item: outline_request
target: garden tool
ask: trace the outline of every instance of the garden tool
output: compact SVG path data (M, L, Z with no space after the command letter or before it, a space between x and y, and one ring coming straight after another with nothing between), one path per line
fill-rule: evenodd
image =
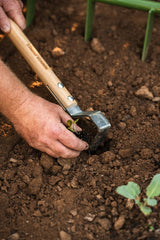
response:
M74 118L79 118L88 117L94 124L97 128L97 132L92 140L90 144L90 150L95 151L105 137L108 131L111 126L110 123L103 114L99 111L82 111L74 98L65 87L42 57L28 39L18 26L10 19L11 31L7 34L13 43L25 59L50 92L55 98L58 102L69 115Z

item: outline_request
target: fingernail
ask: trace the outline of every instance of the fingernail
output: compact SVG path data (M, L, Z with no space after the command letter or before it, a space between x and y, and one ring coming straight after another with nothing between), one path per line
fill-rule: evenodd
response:
M1 30L6 33L8 33L10 31L10 27L7 25L5 25L1 27Z

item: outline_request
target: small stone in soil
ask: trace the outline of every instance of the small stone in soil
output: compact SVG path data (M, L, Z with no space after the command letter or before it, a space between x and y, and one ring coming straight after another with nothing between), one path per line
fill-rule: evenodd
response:
M96 215L94 214L89 213L83 218L86 220L90 222L91 222L95 219Z
M69 234L64 231L60 231L60 239L63 240L71 240L71 236Z
M20 238L19 234L17 233L15 233L13 234L8 237L8 240L19 240Z
M117 230L121 229L123 226L125 222L125 220L124 216L120 216L115 222L114 225L114 229Z
M102 226L100 227L104 228L105 230L109 230L111 228L111 224L110 220L106 218L101 218L103 219L98 219L98 223Z

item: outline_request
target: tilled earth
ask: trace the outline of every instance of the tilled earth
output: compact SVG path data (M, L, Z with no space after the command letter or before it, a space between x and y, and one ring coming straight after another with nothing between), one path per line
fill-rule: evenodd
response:
M54 159L30 147L15 131L12 125L4 116L0 115L0 239L43 240L110 240L123 240L160 239L160 202L154 209L150 216L145 217L133 203L125 199L116 193L117 187L130 181L138 183L141 187L143 198L145 194L145 190L154 175L159 172L160 162L160 126L159 122L160 86L159 76L160 72L160 49L159 45L160 33L160 21L159 16L155 16L155 23L148 56L145 62L140 61L147 19L147 13L139 11L101 4L97 4L94 25L91 42L84 42L84 29L85 23L86 1L82 0L76 2L72 0L68 1L37 1L35 21L25 32L28 37L76 99L83 110L90 109L102 111L109 120L112 126L105 141L99 149L93 154L84 151L77 159ZM31 90L50 101L54 100L9 40L6 36L0 43L0 53L1 57L17 75ZM58 47L58 55L52 50Z

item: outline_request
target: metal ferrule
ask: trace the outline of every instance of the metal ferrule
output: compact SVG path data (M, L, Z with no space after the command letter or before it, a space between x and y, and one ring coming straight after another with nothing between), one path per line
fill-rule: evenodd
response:
M78 105L73 105L75 106L71 106L66 109L67 112L72 116L76 115L82 112L82 111Z

